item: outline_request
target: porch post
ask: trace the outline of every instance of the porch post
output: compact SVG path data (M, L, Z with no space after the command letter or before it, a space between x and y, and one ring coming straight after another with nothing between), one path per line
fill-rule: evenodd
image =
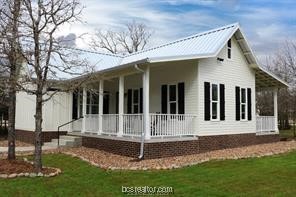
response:
M87 96L87 92L85 86L83 89L83 100L82 115L83 116L82 123L82 131L80 132L85 133L86 129L86 112Z
M73 107L72 108L73 104L73 91L70 91L69 94L69 100L68 98L69 104L69 121L72 121ZM71 132L73 131L73 123L72 123L70 124L69 125L69 130L68 128L69 132Z
M150 123L149 104L149 94L150 72L150 68L148 65L145 69L145 71L143 74L143 127L145 135L145 139L149 139L151 138L150 133Z
M119 116L118 125L119 123L118 128L118 136L123 136L123 127L124 123L123 122L124 106L124 76L120 76L119 79L119 102L118 109L119 107L118 112Z
M99 121L98 119L99 123L98 134L101 134L102 132L102 127L103 129L102 125L103 121L102 120L103 116L102 118L103 114L103 104L104 96L103 98L104 94L104 80L100 80L99 85Z
M273 91L274 101L274 115L275 123L274 121L275 126L275 130L276 132L280 131L278 129L278 89L276 88L275 87Z

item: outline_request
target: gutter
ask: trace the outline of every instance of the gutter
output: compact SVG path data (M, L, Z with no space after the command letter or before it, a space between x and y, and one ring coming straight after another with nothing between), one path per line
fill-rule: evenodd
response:
M140 154L138 158L141 159L143 159L144 155L144 147L145 139L146 129L143 129L141 135L141 141L140 150ZM137 63L136 65L135 63L134 68L142 73L146 72L145 71L139 68Z

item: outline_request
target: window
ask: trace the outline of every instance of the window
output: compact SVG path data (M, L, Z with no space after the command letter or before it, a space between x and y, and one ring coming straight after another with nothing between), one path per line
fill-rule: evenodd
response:
M86 114L98 114L99 100L99 94L92 93L88 91L87 94L86 112Z
M139 113L139 102L140 98L139 91L140 90L136 89L134 90L133 91L133 113L135 114Z
M227 55L228 59L231 59L231 40L232 39L228 40L227 45Z
M241 118L242 120L246 120L246 90L245 88L241 88Z
M83 92L84 91L80 90L78 92L78 107L79 105L78 109L78 113L79 117L82 117L83 115Z
M168 92L169 100L168 99L169 112L171 114L177 114L177 86L175 85L169 85L169 94Z
M236 107L235 111L236 115L236 119L237 121L242 120L247 120L251 121L252 119L252 97L251 92L252 92L251 88L242 88L238 86L236 86L235 89L235 102Z
M212 84L211 87L211 119L213 120L217 120L219 115L218 111L219 107L218 85L216 84Z

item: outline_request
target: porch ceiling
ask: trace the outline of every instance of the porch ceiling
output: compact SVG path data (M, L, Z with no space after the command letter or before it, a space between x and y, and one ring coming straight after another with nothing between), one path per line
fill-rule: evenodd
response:
M289 87L289 85L278 77L271 73L260 67L256 68L255 69L255 74L256 88L280 88Z

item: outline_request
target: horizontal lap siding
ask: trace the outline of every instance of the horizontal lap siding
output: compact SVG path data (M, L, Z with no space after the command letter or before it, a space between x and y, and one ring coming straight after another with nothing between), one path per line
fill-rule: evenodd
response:
M63 124L69 121L70 119L69 107L70 95L69 93L63 93L58 93L55 95L48 101L43 105L43 131L56 131L59 125ZM24 92L17 92L16 117L16 129L23 130L29 130L33 131L35 128L35 120L34 116L35 112L35 95L29 95ZM68 129L66 126L62 129Z
M256 131L255 110L255 75L253 70L248 66L246 61L238 45L234 39L232 39L232 59L228 60L226 54L227 50L225 46L217 57L224 58L224 62L218 62L217 58L213 58L203 59L199 61L199 71L198 75L199 83L199 114L203 114L198 117L199 121L199 135L220 135L225 134L248 133ZM203 86L204 82L218 83L225 84L225 121L204 121L203 115L204 111L204 88ZM252 89L252 121L235 121L235 86L238 86Z
M168 84L166 85L173 84L177 85L180 81L185 83L185 114L196 114L198 113L197 109L197 105L198 101L197 102L198 95L197 88L198 90L197 69L197 61L180 61L178 62L171 62L160 64L156 66L151 68L150 77L150 112L152 113L161 112L161 85Z

